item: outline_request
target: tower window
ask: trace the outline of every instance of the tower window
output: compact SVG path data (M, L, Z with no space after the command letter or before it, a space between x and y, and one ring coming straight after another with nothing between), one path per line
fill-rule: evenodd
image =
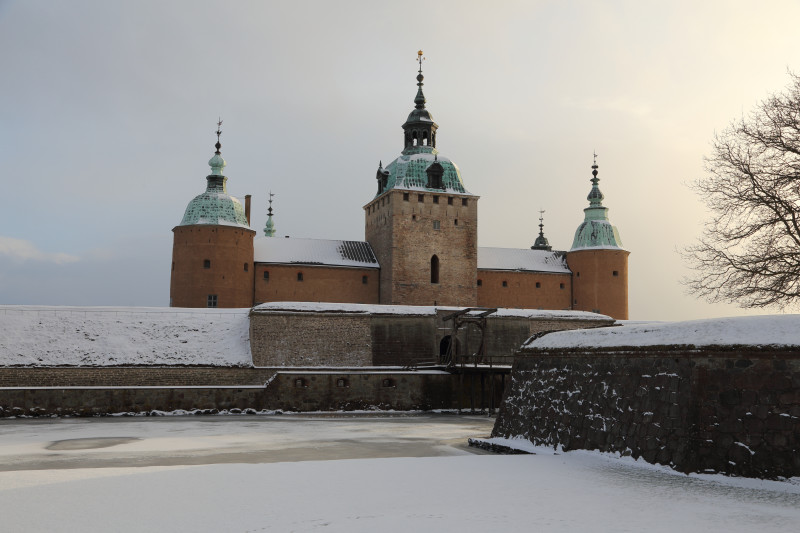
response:
M454 225L457 226L458 226L458 219L454 219Z
M482 286L482 281L483 280L479 279L477 281L477 286L480 287Z
M433 229L436 230L440 230L440 221L438 220L434 220L433 223Z
M580 272L577 272L576 275L576 277L580 277Z
M448 205L453 205L453 197L448 197Z
M403 201L409 201L409 193L403 193Z
M207 298L207 307L210 308L217 308L218 306L218 296L214 294L215 295L208 295Z
M560 283L560 289L565 289L565 285L564 283Z
M435 195L433 197L433 202L434 204L438 204L439 202L439 197Z
M419 203L423 203L424 201L424 196L423 194L419 194L418 197L418 201Z
M266 271L266 269L263 273L263 278L265 281L269 281L269 271Z
M431 266L431 284L439 284L439 258L435 255L433 255L430 262Z
M468 206L468 199L466 198L462 198L461 201L462 206Z
M211 267L211 262L209 259L205 259L203 265L204 268L206 269L210 269Z
M412 215L412 221L416 221L417 220L417 216L416 215Z
M248 272L249 271L249 267L248 263L244 263L244 272Z
M612 275L616 277L619 275L618 270L617 272L616 270L612 272Z
M302 272L298 272L297 275L297 280L298 282L302 282L303 280L303 274Z
M368 276L364 275L363 277L362 275L362 284L368 284Z
M507 281L503 280L505 281L502 281L502 287L507 287L508 285Z
M536 282L535 285L536 288L541 288L541 284L540 282Z

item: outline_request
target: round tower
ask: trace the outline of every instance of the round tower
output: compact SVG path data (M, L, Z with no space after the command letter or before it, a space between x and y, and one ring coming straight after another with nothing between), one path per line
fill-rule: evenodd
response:
M584 209L585 219L576 231L571 249L567 254L567 261L572 274L572 308L576 310L599 312L620 320L628 320L628 251L623 249L618 230L608 221L608 209L602 205L604 197L598 186L598 167L595 161L592 167L592 188L587 198L590 204L588 208Z
M229 195L227 191L227 178L222 173L226 163L221 154L219 137L222 133L218 127L217 134L216 152L209 162L212 172L207 177L206 191L193 199L188 205L181 223L172 230L174 234L170 294L170 307L221 307L228 308L251 307L253 303L254 278L253 257L253 239L256 232L249 228L249 203L244 210L238 199Z

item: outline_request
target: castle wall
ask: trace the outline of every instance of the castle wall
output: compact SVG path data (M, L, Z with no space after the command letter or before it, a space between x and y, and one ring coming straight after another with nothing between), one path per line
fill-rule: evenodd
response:
M624 350L523 350L515 361L509 386L492 435L525 438L538 445L562 446L566 449L595 449L643 458L649 462L670 465L682 472L719 472L732 475L771 477L800 475L800 356L797 351L761 349L755 347L740 349L682 349L670 346Z
M477 303L476 277L477 265L477 196L415 191L391 190L371 202L365 207L366 217L365 234L381 266L381 287L380 304L473 306ZM434 254L438 259L438 282L432 279L432 258Z
M477 305L483 307L488 307L540 309L572 309L570 300L572 292L572 276L568 274L527 272L492 270L479 270L477 276L480 283L477 289Z
M290 265L257 263L255 271L255 304L277 301L308 301L377 304L379 297L380 271L376 269L302 265ZM302 281L298 278L302 274Z
M170 291L170 307L208 308L208 295L217 295L217 308L234 308L251 307L253 303L253 245L254 231L232 226L204 225L192 225L190 226L178 226L173 229L174 234Z
M628 251L619 249L587 249L567 252L567 262L573 276L573 302L572 309L602 313L613 317L619 320L627 320L629 316L628 311Z

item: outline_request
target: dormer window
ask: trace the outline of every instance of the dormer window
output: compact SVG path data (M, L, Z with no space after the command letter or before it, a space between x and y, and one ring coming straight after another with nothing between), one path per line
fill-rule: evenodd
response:
M426 171L428 179L426 186L427 188L444 189L443 177L444 173L444 167L441 165L436 158L433 163L428 167Z

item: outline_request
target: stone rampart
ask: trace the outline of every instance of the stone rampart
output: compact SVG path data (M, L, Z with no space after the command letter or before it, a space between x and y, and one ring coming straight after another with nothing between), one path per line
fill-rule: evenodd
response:
M527 438L536 445L561 446L565 449L594 449L642 458L649 462L669 465L682 472L717 472L733 475L776 478L800 475L800 351L749 347L713 347L705 349L657 346L630 350L610 349L525 349L515 360L510 382L492 436Z

